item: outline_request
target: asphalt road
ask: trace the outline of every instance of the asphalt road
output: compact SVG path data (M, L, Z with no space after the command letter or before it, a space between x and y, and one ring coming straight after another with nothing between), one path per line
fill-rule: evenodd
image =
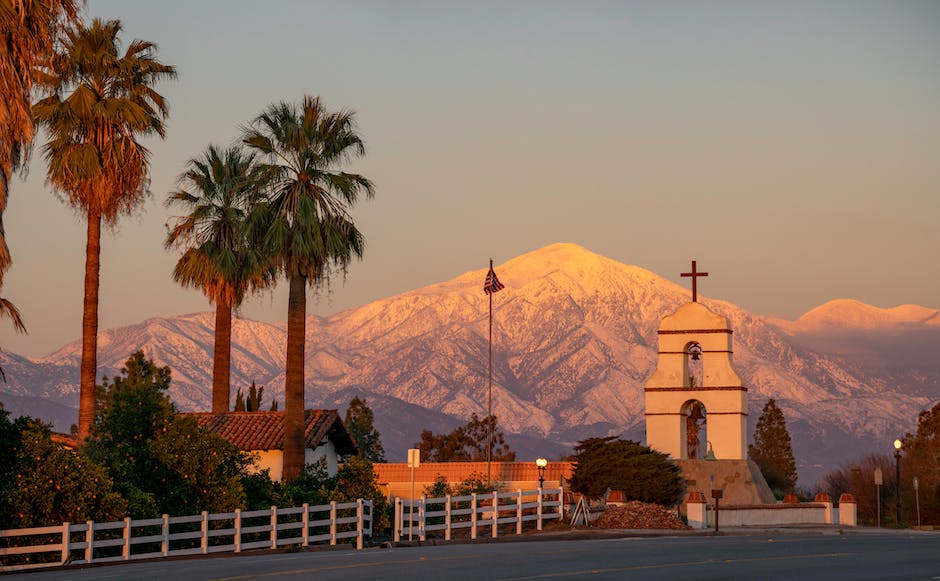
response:
M1 576L4 581L15 579L71 581L126 579L141 581L152 579L235 581L253 579L289 580L300 579L357 579L407 581L418 580L453 581L486 579L511 581L574 579L681 579L710 580L727 579L798 580L825 579L903 579L940 580L940 533L894 531L882 532L788 531L780 533L753 533L716 536L690 535L680 536L535 540L527 542L493 542L369 549L363 551L339 550L242 555L118 564Z

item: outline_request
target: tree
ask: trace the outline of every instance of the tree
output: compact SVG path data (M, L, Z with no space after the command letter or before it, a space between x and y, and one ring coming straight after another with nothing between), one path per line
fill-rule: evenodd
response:
M385 462L385 453L381 441L381 436L374 426L374 413L368 406L366 401L356 396L350 402L345 415L345 426L352 436L359 450L358 456L373 462Z
M60 47L37 77L47 96L33 106L34 118L46 129L49 138L43 149L48 165L48 182L68 203L86 215L87 225L78 434L82 441L88 436L94 423L97 362L98 300L102 223L114 227L119 216L132 212L146 196L149 183L149 151L138 142L139 137L153 135L164 137L168 107L165 98L154 90L154 85L162 79L175 78L175 69L158 61L155 56L155 44L134 39L120 55L121 22L96 19L89 25L77 23L66 31Z
M765 405L759 418L755 429L754 444L749 446L748 451L749 458L757 464L770 487L775 491L794 492L797 480L796 467L791 445L791 440L783 413L776 404L775 400L771 397Z
M224 511L243 506L245 494L240 480L248 463L247 457L218 435L199 427L193 418L179 416L165 393L171 382L170 368L157 366L138 351L130 357L118 376L110 383L106 377L99 391L101 403L92 435L86 447L88 456L108 467L119 491L129 500L129 513L136 518L155 516L163 513L188 514L194 511L216 509Z
M421 431L421 441L414 445L421 450L421 456L430 462L444 462L467 461L479 462L487 460L486 451L490 430L494 431L490 458L494 461L515 461L516 454L506 442L502 430L498 427L496 416L489 416L481 420L474 412L468 423L447 434L435 434L428 430Z
M883 524L893 518L894 510L886 510L894 496L894 460L889 454L868 454L826 474L822 481L826 490L832 499L838 499L844 491L852 494L857 504L857 513L859 522L874 526L878 521L877 510L879 499L875 493L874 474L876 469L881 469L884 485L879 488L882 515L881 520Z
M914 499L913 478L917 476L919 484L919 500L921 511L921 522L928 524L940 524L940 401L931 408L920 412L916 432L912 434L908 433L902 440L901 474L902 482L901 488L904 495L904 507L914 507L917 500Z
M174 419L166 431L159 434L150 442L148 452L160 467L160 475L165 493L157 495L162 513L195 514L201 511L216 512L226 512L245 506L246 497L242 482L242 478L250 462L249 458L221 436L199 427L195 418L181 416Z
M372 501L376 529L381 531L389 526L388 511L388 500L378 484L377 477L373 468L373 463L366 458L358 457L348 458L339 469L336 475L336 485L330 499L339 502L352 502L360 498Z
M574 471L570 482L572 491L579 492L590 498L601 498L608 489L623 491L626 500L635 500L667 506L673 506L681 501L685 491L680 469L666 455L632 441L612 437L590 438L579 442L575 448Z
M188 215L179 217L167 235L166 248L183 248L183 254L174 268L173 279L185 287L199 288L216 307L212 402L212 413L224 413L229 410L230 396L231 338L233 311L237 310L249 290L262 288L273 282L270 270L254 241L249 239L248 215L260 200L259 190L252 174L254 155L245 153L240 147L229 147L223 151L211 144L200 157L189 160L186 171L179 177L180 188L169 195L167 205L182 206Z
M150 516L158 510L159 503L153 491L163 489L162 466L149 452L150 443L158 434L167 431L176 417L176 411L164 392L170 387L171 375L169 367L158 367L139 350L132 354L112 382L106 376L99 389L96 421L86 447L87 455L107 467L122 495L131 500L130 507L132 516Z
M0 0L0 288L2 288L4 275L11 262L2 220L9 194L9 183L13 173L25 167L35 131L31 109L36 68L50 56L64 26L77 21L79 4L73 0Z
M0 289L2 289L4 276L12 261L6 241L3 220L9 193L9 184L13 173L26 166L34 134L34 124L31 112L34 80L34 69L50 55L64 25L78 19L76 3L72 0L34 0L29 2L0 0ZM16 332L25 334L26 330L21 313L11 300L0 297L0 318L9 318ZM0 381L6 379L0 367Z
M254 380L250 387L246 398L239 387L236 396L236 402L234 411L239 412L254 412L260 410L264 392L264 386L257 387ZM277 411L277 399L272 399L271 411Z
M80 522L90 519L102 521L117 520L125 515L126 503L112 488L112 481L104 467L52 441L49 428L39 421L28 417L21 417L11 423L7 419L8 413L0 408L0 442L3 448L2 457L4 469L0 473L0 529L48 526L68 522Z
M353 112L329 113L318 99L307 96L299 107L283 102L270 106L244 129L243 142L260 152L266 161L259 168L268 189L268 199L256 221L260 234L254 239L261 239L279 271L289 280L288 327L286 362L283 477L289 481L298 477L303 467L304 359L306 288L327 281L333 269L345 270L353 256L362 257L363 240L347 212L362 194L372 198L374 185L365 177L338 169L351 156L365 154L364 143L356 131Z

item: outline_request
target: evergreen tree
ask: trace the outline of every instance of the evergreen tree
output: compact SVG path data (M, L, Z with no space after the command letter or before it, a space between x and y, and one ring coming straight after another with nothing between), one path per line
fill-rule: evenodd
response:
M601 498L608 489L622 491L626 499L672 506L680 502L684 493L684 485L679 468L666 455L632 441L612 437L590 438L577 443L573 459L575 466L570 483L572 491L579 492L590 498Z
M754 444L749 446L748 455L759 467L768 484L773 490L783 492L794 492L797 480L796 467L791 445L791 439L782 410L776 404L775 400L771 398L765 405L759 418L755 429Z
M260 410L265 386L257 387L255 381L253 380L246 398L240 387L236 394L235 412L255 412ZM277 411L277 404L276 400L272 400L272 406L271 411Z
M385 462L385 452L381 442L381 436L379 432L374 426L374 413L368 406L366 401L356 396L351 400L345 415L345 424L347 429L353 437L359 449L359 456L374 462Z

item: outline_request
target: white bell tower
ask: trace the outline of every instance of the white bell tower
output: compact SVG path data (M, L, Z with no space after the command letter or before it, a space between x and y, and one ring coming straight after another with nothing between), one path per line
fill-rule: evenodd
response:
M702 459L706 457L724 460L746 460L747 414L747 389L734 368L732 354L732 330L726 318L713 312L697 301L696 277L708 273L696 273L693 260L693 272L682 276L693 276L693 300L662 320L658 334L658 367L648 380L645 388L646 430L647 445L676 459ZM703 430L707 441L700 441Z

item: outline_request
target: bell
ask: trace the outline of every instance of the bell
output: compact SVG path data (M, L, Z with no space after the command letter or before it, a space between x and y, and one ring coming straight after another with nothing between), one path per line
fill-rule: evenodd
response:
M700 360L700 356L702 352L701 346L697 344L693 344L689 347L688 352L691 357L691 360L696 361Z
M693 420L700 420L705 418L705 417L702 411L702 406L699 404L693 404L691 408L689 418Z

